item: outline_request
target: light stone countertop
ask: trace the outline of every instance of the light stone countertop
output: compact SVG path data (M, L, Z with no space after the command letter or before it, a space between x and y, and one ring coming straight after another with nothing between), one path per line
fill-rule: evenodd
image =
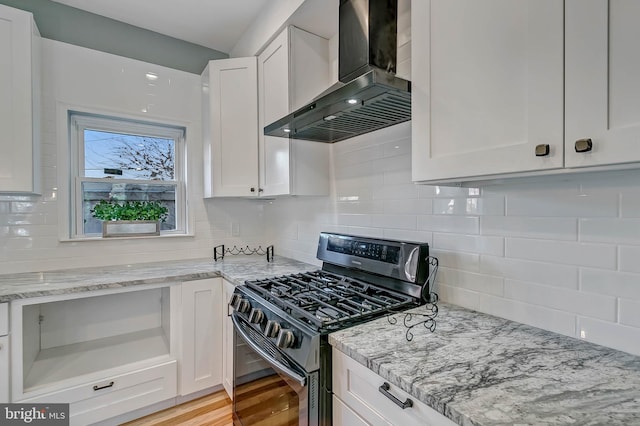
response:
M414 339L407 342L401 314L394 316L399 320L394 325L384 318L330 334L329 341L336 348L460 425L640 425L640 357L503 319L439 302L437 325L434 334L420 325L413 329ZM425 312L423 306L409 312Z
M461 425L640 425L640 357L441 302L434 334L421 326L413 328L414 338L411 342L406 341L402 315L397 313L398 322L394 325L384 318L330 334L329 341L333 346L415 397ZM229 256L222 261L203 259L0 275L0 302L33 297L65 294L140 285L194 280L221 276L240 285L247 279L262 278L318 269L316 266L277 256L274 262L268 264L264 256ZM424 306L411 311L424 313Z
M265 256L254 255L250 256L241 255L239 256L227 256L224 260L202 259L96 267L39 272L0 275L0 302L6 302L17 299L74 293L107 289L114 289L138 285L195 280L221 276L237 284L241 284L248 279L262 278L318 269L319 267L275 255L273 262L267 262Z

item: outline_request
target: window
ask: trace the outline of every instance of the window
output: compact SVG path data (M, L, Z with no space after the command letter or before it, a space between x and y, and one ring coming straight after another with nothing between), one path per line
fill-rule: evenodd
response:
M135 201L158 201L169 210L168 218L161 225L161 234L186 234L185 145L185 128L74 112L70 112L71 163L72 167L71 186L72 238L96 237L102 234L102 222L92 217L91 210L100 200Z

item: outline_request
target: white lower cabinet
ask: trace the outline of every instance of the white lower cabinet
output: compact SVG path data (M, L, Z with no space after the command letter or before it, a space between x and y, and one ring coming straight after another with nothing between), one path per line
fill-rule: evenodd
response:
M382 393L381 388L387 381L375 373L334 348L333 353L332 376L334 397L333 414L333 426L367 425L422 426L454 426L454 422L444 416L393 385L389 385L388 392L389 396ZM404 409L395 403L392 398L396 399L399 404L411 400L413 405Z
M8 333L9 329L8 324L8 303L0 303L0 404L9 402L10 400L9 394L10 384L9 351L9 338Z
M145 407L149 405L175 397L177 384L177 360L172 360L158 365L118 375L105 377L102 381L95 381L26 399L19 401L23 403L70 403L70 425L86 425Z
M221 302L221 307L223 314L223 350L222 354L223 360L223 386L230 398L233 399L233 369L234 365L233 361L234 339L234 335L233 324L231 318L228 314L229 312L228 303L236 286L227 280L223 280L223 296Z
M213 278L182 283L181 292L182 345L180 377L180 394L184 396L211 387L218 385L222 382L222 311L219 305L222 297L222 278Z
M176 397L178 374L178 312L181 287L179 282L159 285L139 286L116 290L106 290L17 300L11 302L11 402L70 403L71 425L84 425L106 419Z

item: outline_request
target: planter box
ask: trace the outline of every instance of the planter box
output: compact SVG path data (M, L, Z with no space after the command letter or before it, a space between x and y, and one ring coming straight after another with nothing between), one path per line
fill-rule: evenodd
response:
M160 235L160 221L103 221L103 238L116 237L154 236Z

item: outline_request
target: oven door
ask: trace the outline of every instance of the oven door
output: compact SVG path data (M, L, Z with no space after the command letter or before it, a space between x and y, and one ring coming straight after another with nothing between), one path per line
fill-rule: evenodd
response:
M257 331L241 317L232 314L234 329L234 352L233 413L234 425L253 426L266 425L273 426L288 425L318 426L318 402L317 398L318 372L309 373L282 354L274 344Z

